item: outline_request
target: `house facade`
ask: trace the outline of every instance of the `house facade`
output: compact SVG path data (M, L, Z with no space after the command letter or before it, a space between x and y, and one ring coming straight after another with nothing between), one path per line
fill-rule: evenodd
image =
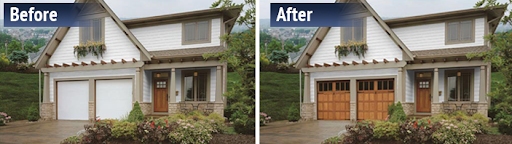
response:
M336 2L358 2L366 11L357 14L358 17L353 20L354 27L323 27L319 28L296 63L295 67L302 70L305 76L304 85L303 102L301 106L301 115L303 119L324 120L346 120L387 119L387 106L400 101L407 115L431 115L458 110L481 113L486 116L490 101L487 95L490 90L490 84L491 64L479 58L468 59L465 54L489 51L490 46L483 36L494 33L507 6L487 8L476 8L386 20L381 18L365 0L339 0Z
M41 108L42 119L72 120L89 120L98 117L102 119L111 118L119 119L127 116L135 102L139 103L144 115L170 115L185 111L198 110L218 113L222 115L226 101L222 95L226 91L227 69L227 63L221 62L216 58L204 59L202 54L222 52L228 47L220 40L220 36L230 32L242 8L220 9L210 9L142 18L126 20L120 20L103 0L79 0L80 3L94 3L98 5L98 9L92 14L87 14L88 19L80 21L91 25L87 27L59 27L34 66L44 72L43 102Z

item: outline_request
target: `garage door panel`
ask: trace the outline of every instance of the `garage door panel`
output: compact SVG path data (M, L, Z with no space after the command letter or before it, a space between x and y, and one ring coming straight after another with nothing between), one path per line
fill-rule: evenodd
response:
M96 80L96 115L103 119L119 119L128 115L132 108L133 94L132 90L133 88L133 84L132 79L120 79L116 80Z
M350 104L349 106L350 99L350 95L349 90L344 87L339 85L340 83L344 83L348 84L350 82L338 81L333 81L329 82L318 82L318 89L317 94L318 104L318 120L345 120L350 118L345 116L350 115ZM331 90L330 85L333 85L332 89ZM327 85L327 87L324 86Z
M89 81L64 81L62 82L57 82L57 119L62 120L88 120L89 115L88 111L89 93Z
M384 80L370 80L358 81L358 90L357 97L359 98L357 102L358 107L357 112L358 119L374 119L383 120L387 118L387 109L390 104L394 103L394 92L393 87L383 86L372 86L375 85L385 83L393 83L393 79L388 79ZM359 87L363 85L365 87Z

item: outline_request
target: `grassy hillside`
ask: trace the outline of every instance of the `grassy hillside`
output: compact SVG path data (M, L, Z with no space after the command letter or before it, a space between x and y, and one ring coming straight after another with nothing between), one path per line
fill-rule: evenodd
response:
M299 103L299 95L300 97L299 88L299 74L287 74L271 72L260 72L260 111L266 113L272 117L272 120L285 120L287 116L289 107L293 103Z
M17 120L22 119L26 119L27 112L30 104L38 105L38 74L28 74L9 72L0 72L0 111L5 112L10 115L11 115L13 119Z

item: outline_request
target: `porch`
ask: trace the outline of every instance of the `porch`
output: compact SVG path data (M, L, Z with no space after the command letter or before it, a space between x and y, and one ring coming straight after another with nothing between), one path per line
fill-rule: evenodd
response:
M487 94L490 89L490 72L491 74L490 64L479 61L459 61L431 63L426 63L422 62L406 66L404 73L404 92L402 104L407 115L413 115L417 116L426 115L432 115L440 113L450 113L456 111L464 111L470 114L480 113L486 116L489 104Z
M141 100L139 101L144 115L159 116L164 116L179 113L185 113L196 110L209 114L214 112L223 115L226 101L222 94L226 91L227 69L226 65L217 61L199 61L197 62L182 62L189 65L176 66L182 63L174 63L146 64L141 72L142 82L141 87ZM167 68L167 66L172 66L171 68Z

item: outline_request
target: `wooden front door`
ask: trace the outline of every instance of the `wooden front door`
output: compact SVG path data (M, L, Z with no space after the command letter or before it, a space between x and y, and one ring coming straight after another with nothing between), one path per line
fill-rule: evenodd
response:
M430 79L417 79L416 82L416 110L417 112L430 113L431 111L431 84Z
M318 89L317 93L318 99L318 120L350 120L350 81L330 81L328 82L318 82Z
M168 80L166 79L156 79L155 78L153 87L154 91L154 99L153 97L154 111L157 112L168 112Z

